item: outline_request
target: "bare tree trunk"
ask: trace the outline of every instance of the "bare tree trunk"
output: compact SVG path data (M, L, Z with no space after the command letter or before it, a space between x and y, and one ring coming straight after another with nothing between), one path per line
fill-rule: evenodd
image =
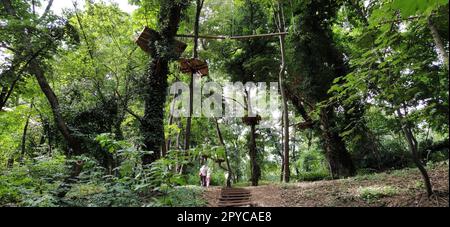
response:
M26 151L26 142L27 134L29 126L30 118L31 118L31 114L30 113L27 117L23 132L22 136L21 147L21 152L19 162L22 163L23 163L24 158Z
M449 55L446 50L445 47L444 42L437 29L431 17L429 18L428 19L428 26L430 30L434 40L439 56L444 60L444 64L446 67L448 71L449 69Z
M229 159L228 150L224 141L217 118L215 118L215 123L218 136L219 140L221 144L224 148L225 152L225 159L227 167L227 171L228 175L226 183L228 185L226 186L230 188L232 187L232 183L233 173L231 169L231 167Z
M54 92L50 86L45 76L43 71L36 60L33 60L30 65L31 72L33 73L36 78L41 89L47 98L50 104L54 117L56 125L68 144L69 150L68 155L81 155L82 153L81 143L73 136L65 121L62 116L58 99Z
M285 35L280 35L279 38L280 42L281 56L281 68L279 74L279 79L283 108L283 114L284 136L283 146L284 154L284 182L290 182L290 173L289 148L290 150L289 143L289 117L288 104L284 80L286 72L285 51ZM278 29L280 33L285 33L285 21L284 12L281 1L278 1L278 16L277 14L278 22Z
M413 161L421 173L422 177L424 181L427 192L427 194L430 198L433 194L433 191L431 182L428 174L426 169L425 168L422 164L420 160L418 149L418 143L416 139L415 138L410 126L409 126L407 122L405 124L404 120L404 116L398 108L397 113L400 119L400 121L404 135L408 143L408 145L410 152L411 152Z
M7 162L7 167L8 169L12 169L14 166L14 158L12 157L10 157Z
M295 128L294 128L292 144L292 156L294 164L294 168L296 173L296 176L299 176L299 170L297 164L298 158L296 152L296 139L295 141L296 132Z
M190 92L189 115L187 119L185 137L185 141L184 146L186 151L190 149L191 128L192 122L194 95L194 71L191 76L190 85ZM203 9L204 0L196 0L196 15L194 29L194 42L193 57L194 59L198 58L198 46L199 32L200 24L199 26L202 7Z
M38 60L33 60L30 64L31 71L35 76L41 89L47 98L50 104L54 117L56 125L68 144L69 149L66 156L76 155L80 155L84 152L82 152L81 144L72 134L63 118L61 113L58 99L54 92L50 86L46 78L42 69L37 61ZM59 187L57 196L61 198L65 196L72 187L72 183L76 182L77 178L81 172L83 167L82 161L78 161L72 165L72 170L69 177L67 177L63 183Z
M187 119L186 126L184 145L184 148L186 152L190 149L190 145L191 129L192 123L193 107L194 97L193 99L194 94L194 90L193 92L194 86L194 74L191 75L191 76L189 88L190 88L189 98L190 102L189 103L189 115Z
M281 171L280 178L280 182L283 182L284 178L284 166L285 168L284 161L284 157L282 154L281 163L282 161L281 166Z
M284 125L282 125L281 128L281 133L280 131L281 138L280 151L278 153L281 159L281 169L280 178L280 182L283 182L284 180L284 171L285 167L284 163L284 149L283 145L284 139ZM278 147L278 142L277 145Z
M251 165L251 169L252 173L251 180L252 186L258 186L258 182L261 176L261 172L260 167L258 163L257 155L256 136L256 125L252 123L251 128L251 135L249 146L249 153Z
M2 111L6 104L6 99L8 91L7 87L2 85L2 89L0 93L0 111Z
M171 145L172 141L170 137L166 140L165 149L163 149L163 157L165 157L168 151L169 152L171 148ZM168 121L169 126L172 125L173 125L174 121L173 111L175 107L175 102L173 102L170 110L169 123ZM174 100L177 96L178 95L174 95Z
M347 150L344 142L342 138L336 130L336 125L334 121L334 115L332 107L328 107L321 110L321 115L322 137L324 141L324 145L325 155L327 159L329 165L332 178L347 177L353 176L357 173L350 155Z
M53 137L51 130L50 121L49 123L47 119L46 121L47 122L43 123L47 125L47 130L46 128L47 134L48 146L49 152L48 154L50 156L48 157L52 157L53 153L53 149L52 145Z

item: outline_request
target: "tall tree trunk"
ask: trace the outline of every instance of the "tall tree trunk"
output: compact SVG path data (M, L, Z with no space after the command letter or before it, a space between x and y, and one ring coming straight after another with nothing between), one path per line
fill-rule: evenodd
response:
M163 153L162 154L164 158L170 150L171 148L172 141L170 137L169 136L165 142L165 149L163 149ZM175 108L175 102L173 102L171 106L169 119L168 124L169 126L173 125L175 118L174 120L173 112ZM177 98L177 95L174 95L173 99Z
M449 55L446 50L445 47L444 42L435 25L431 17L429 18L428 19L428 26L430 30L432 35L439 55L444 61L444 65L446 66L447 70L449 70Z
M280 178L280 182L283 182L284 180L284 167L285 169L284 161L284 157L282 154L281 163L281 171Z
M279 148L277 142L277 149L279 149L278 154L280 156L281 162L281 169L280 178L280 182L283 182L284 180L284 171L285 167L284 156L284 149L283 145L284 139L284 125L282 125L281 128L281 133L280 131L281 139L281 143Z
M241 165L240 152L238 142L236 138L234 141L233 139L233 157L235 158L233 158L235 165L235 166L239 167ZM242 174L239 168L235 168L234 175L234 179L233 179L235 183L240 182L242 175Z
M161 28L160 31L161 40L158 40L159 47L153 43L148 43L153 50L147 74L147 87L144 95L145 105L145 112L141 122L141 133L143 133L145 150L153 152L142 156L142 163L147 166L161 157L161 147L165 146L164 129L164 110L168 86L167 78L168 78L169 67L168 65L170 61L176 58L173 54L165 52L175 52L174 45L176 36L181 18L182 10L187 7L186 3L167 1L163 1L161 4L158 26Z
M249 144L249 152L251 167L251 180L252 186L258 186L258 183L261 176L261 172L260 167L258 163L257 153L256 138L256 126L257 125L253 124L251 125L251 129L250 136L251 136Z
M295 128L294 128L292 144L292 160L293 158L295 172L297 177L299 176L299 170L297 165L298 157L296 153L296 139L295 141L296 132Z
M7 162L7 167L8 169L12 169L14 166L14 162L15 162L13 157L10 157Z
M330 171L333 178L346 177L353 176L357 173L350 155L346 148L345 144L342 138L339 134L336 129L336 125L334 121L334 113L332 107L328 107L321 110L322 137L324 141L325 155L330 167Z
M83 153L81 143L73 136L66 123L62 116L60 109L59 102L56 95L50 86L38 61L34 59L30 64L30 70L36 78L41 89L47 98L50 104L54 117L55 122L59 130L65 139L68 144L69 148L66 154L68 156L76 155L80 155ZM72 169L69 176L65 179L63 183L59 186L57 196L60 198L64 197L70 190L74 182L76 182L77 178L81 172L84 164L81 160L72 165Z
M21 148L21 152L19 160L20 163L23 163L24 158L26 151L26 141L29 125L30 120L31 116L31 114L30 113L27 117L25 125L23 131L22 135Z
M215 123L216 129L218 136L219 140L221 144L224 148L225 152L225 159L227 167L227 172L228 176L226 182L227 187L231 188L232 187L232 183L233 173L231 169L231 167L229 159L228 150L224 141L218 120L215 117Z
M40 66L38 60L33 60L30 64L30 69L36 78L41 89L47 98L50 104L56 125L66 141L69 147L67 154L68 156L75 155L81 155L82 153L81 143L73 136L65 121L62 116L58 99L54 92L50 86L44 74L44 72Z
M143 133L145 150L152 153L143 155L142 160L143 164L146 165L150 164L159 159L161 156L160 152L165 140L164 137L164 107L166 102L166 98L168 85L167 79L168 69L168 62L162 59L153 59L148 70L147 87L145 97L145 112L141 124L141 130Z
M53 135L52 135L50 122L47 121L49 120L45 120L44 124L44 128L46 128L45 131L46 131L48 144L49 154L48 152L49 157L52 157L53 153L53 149L52 145L53 139Z
M194 95L194 74L191 74L190 82L189 87L189 116L187 117L186 124L185 137L184 144L184 148L186 152L190 149L191 130L192 122L193 109Z
M8 91L7 87L2 85L2 89L0 93L0 111L2 111L6 104L6 98Z
M433 195L432 185L428 174L427 171L420 161L420 155L418 151L418 143L414 136L414 135L411 128L408 124L404 122L404 117L400 110L398 108L397 113L400 119L400 121L404 135L408 143L408 145L410 152L411 152L413 161L421 173L422 177L424 181L427 192L427 193L429 197Z
M284 139L283 143L284 159L284 176L283 178L286 183L290 181L290 167L289 152L290 148L289 143L290 136L289 135L289 116L287 96L284 82L286 74L285 46L285 35L280 35L279 39L280 43L281 61L281 68L279 74L279 79L281 95L282 99L283 111ZM278 16L277 14L278 22L278 29L280 33L285 33L285 21L284 10L281 2L278 0Z
M190 92L189 115L187 119L186 127L185 138L184 146L186 151L190 149L191 129L193 112L194 92L194 71L191 76L190 83ZM204 4L204 0L196 0L196 13L194 29L194 42L193 57L194 59L198 58L198 44L200 24L200 18L202 9Z

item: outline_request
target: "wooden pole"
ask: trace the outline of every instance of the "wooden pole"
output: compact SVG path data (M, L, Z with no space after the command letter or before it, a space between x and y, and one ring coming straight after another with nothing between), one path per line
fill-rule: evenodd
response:
M194 79L194 72L191 73L190 84L190 93L189 116L187 119L184 146L186 151L190 150L190 146L191 128L192 122L194 95L194 84L195 80ZM196 59L198 58L198 45L199 29L199 25L202 8L203 8L204 0L197 0L196 17L195 21L194 30L195 35L193 36L194 40L194 43L193 58Z
M290 138L289 133L289 117L288 104L286 90L284 82L285 78L286 71L285 48L285 35L279 35L280 44L281 64L279 75L280 90L282 98L283 104L283 143L284 159L283 168L284 172L283 177L284 182L288 183L290 180L290 171L289 148L290 150L289 141ZM285 20L283 7L280 1L278 1L277 8L277 22L279 33L285 33Z
M254 35L234 36L213 35L201 35L195 36L197 35L184 34L180 34L176 35L176 37L185 38L190 38L209 39L224 40L228 39L233 40L239 40L248 39L259 38L276 37L288 35L288 32L277 32L279 33L260 34Z

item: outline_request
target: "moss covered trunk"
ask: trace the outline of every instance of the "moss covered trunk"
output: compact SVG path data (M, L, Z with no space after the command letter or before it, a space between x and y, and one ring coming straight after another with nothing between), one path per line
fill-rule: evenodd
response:
M183 10L188 6L188 3L182 3L166 0L161 2L158 24L160 37L154 42L148 43L152 52L145 83L146 87L144 96L145 106L145 114L141 121L141 131L143 138L144 150L152 152L148 154L143 155L142 160L144 165L150 164L161 157L161 149L165 142L164 133L164 110L168 86L167 78L169 71L169 62L178 58L175 46L175 37L177 33Z

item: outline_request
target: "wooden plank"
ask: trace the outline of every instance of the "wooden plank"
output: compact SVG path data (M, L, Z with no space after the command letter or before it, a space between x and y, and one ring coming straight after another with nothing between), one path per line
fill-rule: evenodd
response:
M251 201L250 198L245 199L239 198L221 198L220 197L219 202L233 202L237 201L242 202L246 202Z
M245 189L237 188L234 188L230 189L222 189L222 191L244 191L249 192L249 190Z
M224 196L229 197L251 197L251 194L221 194L222 197L226 197Z
M250 192L249 190L243 189L227 189L225 190L221 190L224 192L230 191L233 192L237 191Z
M247 195L248 194L249 196L250 192L223 192L220 194L225 195L242 195L240 194L244 195Z
M242 188L223 188L221 191L221 197L219 198L218 205L220 207L235 207L252 206L251 193L249 190Z
M228 39L235 40L247 39L258 38L264 38L278 36L283 36L288 35L288 32L280 32L278 33L261 34L253 35L231 36L215 35L199 35L198 38L203 39L209 39L224 40ZM195 38L195 36L194 35L178 34L177 37L188 38Z
M234 205L235 204L251 204L253 203L249 200L247 201L219 201L218 205L219 204L226 204L230 206Z
M251 194L236 194L238 195L230 194L223 194L220 196L225 197L251 197Z
M224 200L249 200L252 198L250 197L223 197L219 198L219 200L223 199Z
M155 30L145 26L143 30L139 35L135 41L138 46L145 52L149 54L151 54L151 49L149 45L150 43L155 41L161 39L161 37L159 33ZM175 41L175 51L180 55L185 51L188 45L180 41L176 40Z
M237 207L246 206L250 206L253 204L250 202L246 202L234 203L230 203L227 202L223 203L219 203L218 206L221 207Z
M232 207L247 206L251 206L252 204L251 202L247 202L235 203L230 203L226 202L228 203L219 203L218 206L221 207Z
M179 61L181 72L186 73L190 73L194 72L195 73L199 73L203 78L203 76L207 76L209 73L209 68L207 63L208 62L197 59L180 59Z

